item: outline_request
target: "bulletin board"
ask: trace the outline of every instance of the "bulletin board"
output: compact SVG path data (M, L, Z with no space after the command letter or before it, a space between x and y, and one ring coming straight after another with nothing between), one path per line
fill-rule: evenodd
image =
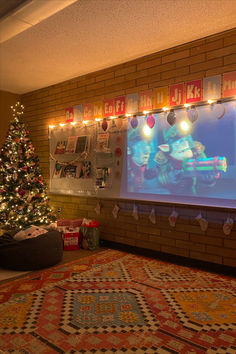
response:
M126 129L118 129L113 121L111 120L106 122L107 126L104 131L102 123L93 121L86 123L88 124L78 123L75 125L67 124L63 126L57 126L49 130L50 162L50 192L55 194L60 194L84 196L91 196L115 198L119 198L121 185L123 160L126 141ZM122 122L125 128L127 124L127 119L123 117Z

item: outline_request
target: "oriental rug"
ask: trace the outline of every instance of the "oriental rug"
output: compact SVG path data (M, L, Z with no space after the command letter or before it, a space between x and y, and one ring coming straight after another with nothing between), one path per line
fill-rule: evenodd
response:
M30 274L23 278L0 285L0 349L4 353L41 354L64 353L161 353L208 353L231 354L236 353L236 279L230 277L198 270L161 261L114 250L105 250L73 262Z

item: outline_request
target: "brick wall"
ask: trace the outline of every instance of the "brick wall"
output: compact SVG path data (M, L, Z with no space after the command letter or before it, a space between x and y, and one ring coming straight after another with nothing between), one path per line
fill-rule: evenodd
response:
M24 118L29 128L34 145L39 156L43 175L47 181L49 177L48 124L57 124L65 119L64 114L66 107L78 104L92 102L162 86L180 82L224 73L236 70L236 28L229 31L146 56L123 64L112 67L32 92L22 95L22 101L26 108ZM232 210L230 215L235 221L234 228L230 236L225 236L222 229L223 223L228 215L228 210L209 208L202 208L201 212L209 220L209 226L207 232L202 232L195 219L199 212L200 208L192 206L176 206L179 217L175 227L171 228L168 221L168 217L173 209L173 205L142 202L137 202L139 210L139 220L137 221L131 216L133 205L132 201L102 199L102 210L99 216L93 211L98 201L94 198L54 195L50 195L51 205L57 209L59 206L62 210L60 217L69 217L73 218L82 217L96 218L101 223L101 238L129 245L160 251L166 253L231 266L236 266L236 212ZM155 207L157 215L157 225L152 225L149 220L150 204ZM111 213L113 206L117 201L121 208L118 219L114 219Z

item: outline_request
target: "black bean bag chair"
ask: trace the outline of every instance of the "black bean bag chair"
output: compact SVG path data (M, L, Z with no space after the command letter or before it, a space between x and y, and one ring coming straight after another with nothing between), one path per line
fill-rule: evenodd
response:
M55 265L57 263L61 260L63 253L63 242L62 237L60 232L53 230L49 230L48 232L40 235L36 237L27 239L20 241L14 240L13 235L17 232L6 232L4 235L0 236L0 267L12 270L18 270L22 271L33 270L37 270Z

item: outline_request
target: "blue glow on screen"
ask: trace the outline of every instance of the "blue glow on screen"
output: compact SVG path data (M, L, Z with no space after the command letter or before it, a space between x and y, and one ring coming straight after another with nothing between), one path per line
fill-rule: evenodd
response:
M131 123L131 118L128 124L126 154L123 169L121 197L143 200L214 206L236 208L236 101L231 101L223 104L206 105L197 107L196 111L184 109L175 110L176 122L172 127L167 121L167 113L154 114L155 124L149 131L150 135L146 137L144 128L147 124L145 115L138 117L138 126L133 130ZM196 119L192 124L191 116Z

